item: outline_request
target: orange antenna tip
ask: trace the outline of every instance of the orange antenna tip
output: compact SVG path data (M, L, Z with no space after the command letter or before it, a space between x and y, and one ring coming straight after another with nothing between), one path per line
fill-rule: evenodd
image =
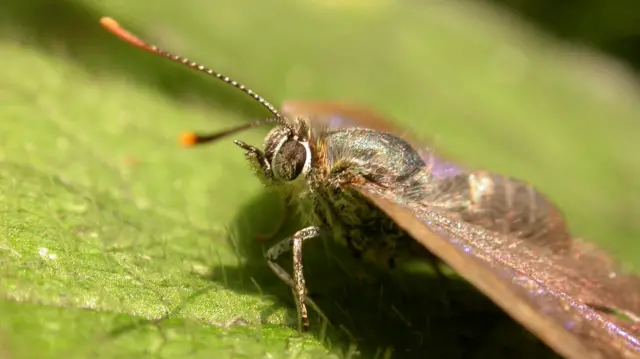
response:
M195 133L191 132L185 132L180 135L180 142L183 147L190 147L196 145L198 142L198 137Z
M120 28L120 26L113 18L104 16L100 20L100 24L107 29Z
M112 18L108 17L102 17L100 20L100 24L108 31L120 39L137 47L151 52L155 52L153 48L144 41L139 38L122 27L120 25L117 21Z

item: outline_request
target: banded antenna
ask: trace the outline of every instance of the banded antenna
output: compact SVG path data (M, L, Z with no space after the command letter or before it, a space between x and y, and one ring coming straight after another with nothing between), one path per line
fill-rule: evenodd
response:
M122 27L117 21L109 17L104 17L100 19L100 24L108 31L125 42L130 44L138 48L181 64L215 78L238 89L248 95L264 107L270 111L273 117L260 119L255 121L215 133L207 134L199 134L191 132L182 133L180 142L184 146L192 146L215 141L228 135L261 125L273 123L289 127L289 125L286 120L276 108L262 97L243 85L232 79L220 73L181 56L173 54L154 45L146 42Z

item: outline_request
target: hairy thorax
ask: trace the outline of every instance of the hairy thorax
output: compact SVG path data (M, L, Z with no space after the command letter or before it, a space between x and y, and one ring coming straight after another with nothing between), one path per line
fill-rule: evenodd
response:
M322 187L315 190L303 192L298 198L298 204L301 212L308 214L308 224L328 229L333 240L349 248L354 257L373 261L383 265L393 265L392 261L405 242L412 242L411 238L401 229L383 212L371 203L352 187L338 188Z
M381 210L367 199L352 186L365 182L374 183L390 190L400 190L405 187L411 186L415 187L416 175L423 165L422 161L406 143L385 134L381 135L365 130L351 130L328 134L317 148L324 149L316 159L316 166L306 177L295 195L301 214L306 216L308 224L328 229L334 240L348 247L356 258L361 258L392 266L397 255L415 251L415 242ZM383 143L387 147L397 147L396 152L383 152Z

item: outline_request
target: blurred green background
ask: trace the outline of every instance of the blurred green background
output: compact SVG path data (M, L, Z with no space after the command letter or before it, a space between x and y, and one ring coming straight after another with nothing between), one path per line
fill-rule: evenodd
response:
M321 242L306 247L307 283L331 322L327 326L314 314L312 333L298 334L291 293L268 270L261 256L265 247L254 236L273 232L283 215L282 203L259 186L231 139L204 149L179 149L176 136L183 130L215 130L265 115L264 110L233 89L131 47L108 35L98 24L100 16L110 15L143 37L238 79L276 104L289 98L350 101L370 106L425 140L433 138L440 152L471 166L485 168L530 180L563 208L576 234L600 243L632 268L640 266L640 144L640 103L638 93L638 14L630 2L570 2L494 1L529 20L478 2L362 0L254 1L155 1L7 0L0 2L0 140L0 319L0 358L116 357L209 358L439 358L554 357L549 351L465 283L455 279L445 291L437 280L421 275L380 273L351 260L338 249L324 252ZM235 136L249 143L261 144L266 127ZM275 237L287 236L297 224L294 218Z

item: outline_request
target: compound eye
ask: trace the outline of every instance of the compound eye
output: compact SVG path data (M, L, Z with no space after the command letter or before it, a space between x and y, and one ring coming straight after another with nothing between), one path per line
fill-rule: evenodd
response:
M294 140L287 140L280 148L278 152L275 154L273 164L273 173L279 178L285 181L291 181L297 178L303 170L307 157L307 150L305 146L299 142Z

